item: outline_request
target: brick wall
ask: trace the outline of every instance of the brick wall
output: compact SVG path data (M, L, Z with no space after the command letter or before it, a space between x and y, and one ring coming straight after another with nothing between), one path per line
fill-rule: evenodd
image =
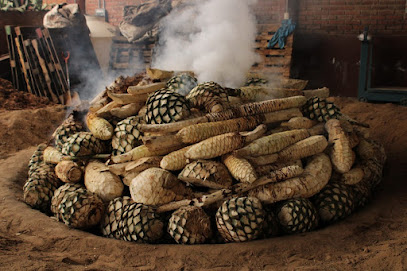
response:
M253 8L253 10L256 16L258 24L264 24L279 23L283 19L284 13L286 9L286 0L258 0L256 4Z
M371 34L397 34L406 33L407 27L406 0L289 0L289 11L292 17L298 21L298 31L326 34L352 34L359 33L363 30L364 26L370 25ZM284 13L286 9L286 0L258 0L253 9L259 24L279 23L283 18ZM139 5L147 0L105 0L108 17L108 22L113 25L117 25L123 20L123 7L126 5ZM99 0L85 0L86 14L93 15L98 7ZM44 0L44 3L51 4L67 2L68 3L74 3L74 0Z
M146 1L142 0L109 0L105 0L105 8L107 12L107 16L108 20L109 23L116 26L122 21L123 17L123 10L124 6L131 5L138 5ZM86 3L86 14L90 15L94 15L96 10L98 7L99 0L87 0ZM101 0L102 4L101 5L101 9L103 6L103 0Z
M254 12L256 15L257 21L261 24L278 23L283 19L283 15L286 7L286 0L258 0L256 5L254 7ZM117 26L121 22L123 18L123 10L124 6L129 5L137 5L146 1L144 0L105 0L106 7L108 18L108 22L113 25ZM86 14L90 15L94 15L95 11L98 7L99 0L86 0ZM72 3L75 1L71 0L67 1L59 0L48 0L47 3L61 3L65 2Z
M312 0L299 0L297 8L298 16L298 31L326 34L354 34L361 33L365 26L369 26L371 34L402 34L407 32L406 0Z
M406 0L298 0L297 13L297 27L293 51L293 61L290 73L297 78L310 80L309 87L317 87L326 86L330 88L333 95L346 96L357 96L359 73L359 66L361 42L355 37L362 32L365 26L369 26L369 32L372 36L373 52L374 57L373 62L376 68L384 66L392 73L397 71L396 65L407 67L406 49L400 49L397 45L407 40L407 25ZM374 75L372 85L379 80L383 85L387 85L391 82L402 87L406 82L396 81L383 73ZM377 42L386 37L393 37L399 42L386 43L387 47L379 46ZM390 58L393 53L398 57ZM385 64L384 60L389 60ZM378 55L382 57L377 59Z
M43 0L43 3L48 5L47 9L50 9L53 5L57 4L61 4L65 3L70 4L76 3L80 6L79 7L84 14L85 10L85 4L86 0L51 0Z
M43 3L48 5L51 6L55 4L59 4L66 3L71 4L76 2L73 0L43 0Z

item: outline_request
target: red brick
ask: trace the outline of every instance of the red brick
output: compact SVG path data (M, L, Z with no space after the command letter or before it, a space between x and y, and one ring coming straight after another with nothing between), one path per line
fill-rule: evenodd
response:
M377 31L400 31L400 29L406 29L405 8L406 3L405 0L298 0L296 4L298 27L301 31L309 31L315 33L337 34L348 33L360 33L365 25L369 25ZM285 9L286 0L258 0L253 9L258 22L266 24L273 23L278 23L282 20ZM145 0L121 0L117 1L109 0L105 0L110 23L114 25L118 25L122 19L123 13L123 7L126 5L137 5ZM99 1L94 0L88 0L86 3L86 12L93 15ZM290 8L295 8L293 3ZM394 26L395 30L390 28Z
M330 15L344 15L345 13L345 11L341 10L330 10L328 11Z
M351 25L339 25L338 28L338 30L352 30L353 28L353 26Z
M404 19L404 16L400 15L389 15L385 16L381 16L386 18L380 18L383 19L390 19L397 20L399 21Z
M386 26L386 29L395 30L401 30L402 29L402 25L388 25L390 26Z
M379 16L375 15L377 16L372 16L369 18L373 19L380 20L386 19L386 16Z
M326 22L322 20L321 20L313 20L312 23L315 24L322 24Z
M377 11L375 10L361 10L360 13L362 15L377 15Z
M381 15L392 15L394 14L394 10L390 10L386 9L388 10L378 10L378 14Z
M328 24L333 25L341 25L345 24L345 21L341 20L330 20L329 19Z
M362 22L359 20L348 20L350 21L346 21L346 24L354 25L355 24L359 24Z
M360 14L360 10L348 10L344 12L346 13L344 14L355 15L359 15Z
M307 28L310 29L321 29L321 25L311 25Z
M361 24L364 25L372 25L377 24L377 20L361 20Z

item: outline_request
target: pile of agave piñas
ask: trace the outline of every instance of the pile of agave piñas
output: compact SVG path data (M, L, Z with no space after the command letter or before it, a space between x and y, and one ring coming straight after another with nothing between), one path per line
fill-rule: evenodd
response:
M29 162L29 176L24 188L24 201L32 207L52 215L70 227L97 230L104 236L129 241L153 243L162 242L175 242L183 244L195 244L215 242L239 242L269 237L284 233L289 234L310 231L342 219L367 203L373 190L380 181L386 157L382 146L368 138L368 128L343 114L317 90L303 95L271 99L267 97L268 87L266 80L250 80L250 84L238 89L225 88L214 82L198 83L191 73L178 73L149 69L143 77L119 78L90 104L89 110L71 114L54 132L51 144L40 144Z

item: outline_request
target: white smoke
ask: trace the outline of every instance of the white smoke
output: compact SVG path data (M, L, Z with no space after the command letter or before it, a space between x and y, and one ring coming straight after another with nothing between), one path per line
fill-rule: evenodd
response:
M206 0L204 1L196 1L194 5L179 10L175 10L162 20L159 39L160 43L156 49L152 65L153 67L166 70L190 70L196 74L199 82L214 81L226 87L238 87L242 85L250 68L258 59L258 55L254 52L256 32L256 23L255 18L249 7L257 0Z

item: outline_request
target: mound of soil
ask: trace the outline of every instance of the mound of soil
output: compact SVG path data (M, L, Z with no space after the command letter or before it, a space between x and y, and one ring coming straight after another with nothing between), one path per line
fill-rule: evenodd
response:
M66 111L64 106L60 105L56 105L35 109L30 109L7 111L0 111L0 126L3 128L0 132L0 158L6 157L18 151L34 145L37 145L48 140L55 129L66 117Z
M12 83L4 79L0 78L0 111L9 110L28 109L41 108L51 104L53 104L48 98L44 97L39 97L30 93L17 90L13 88Z
M354 99L346 98L335 98L334 102L341 107L343 112L358 120L369 124L371 128L371 136L385 145L388 158L383 181L376 192L374 200L368 205L344 220L328 227L312 232L243 243L234 243L222 245L198 245L194 246L172 245L155 245L139 244L100 237L79 230L71 229L38 211L32 209L22 201L22 187L27 176L27 162L36 147L32 147L17 152L0 162L0 173L2 177L0 186L0 269L15 270L52 270L57 269L68 270L356 270L405 270L407 257L407 139L407 108L391 104L377 104L361 103ZM46 120L38 116L64 114L58 107L48 107L41 113L35 110L28 110L22 114L31 125L26 125L19 130L15 128L21 126L17 120L22 116L12 112L4 112L0 119L7 118L12 128L1 130L0 135L2 142L12 145L14 138L24 137L24 146L35 145L53 131L43 130L42 139L34 127L51 128L53 124L38 124ZM10 147L10 153L19 149Z

